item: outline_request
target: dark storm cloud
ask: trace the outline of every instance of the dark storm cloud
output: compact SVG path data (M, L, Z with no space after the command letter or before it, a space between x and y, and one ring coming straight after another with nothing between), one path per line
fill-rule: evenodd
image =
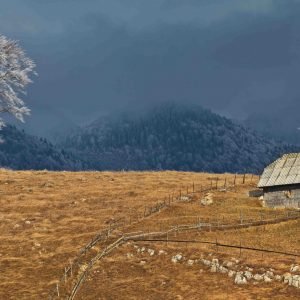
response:
M298 87L300 68L300 40L299 1L259 0L204 1L196 0L185 1L173 0L105 0L67 0L61 1L11 0L1 3L0 18L1 33L19 39L38 65L39 77L29 91L30 104L33 110L33 116L30 122L35 126L41 118L48 120L39 127L51 127L52 123L64 116L72 121L86 121L107 112L135 107L146 107L155 103L172 100L198 103L235 118L246 118L258 110L272 112L268 107L279 110L288 105L299 108L300 93ZM33 119L39 113L39 120Z

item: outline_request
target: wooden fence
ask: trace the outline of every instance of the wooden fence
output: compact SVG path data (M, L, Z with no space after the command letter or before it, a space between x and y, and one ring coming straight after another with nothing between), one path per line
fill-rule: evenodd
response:
M172 193L162 201L160 201L151 206L145 206L142 218L138 213L135 217L131 215L129 223L124 219L120 219L109 225L109 227L98 234L86 245L79 252L76 258L65 268L62 276L55 286L50 292L49 299L61 298L66 292L68 278L74 279L75 274L81 274L75 284L68 298L73 300L79 288L84 281L89 271L97 261L105 256L129 239L138 238L140 233L134 236L125 234L112 244L108 246L101 252L97 256L92 258L88 264L85 264L90 249L102 242L107 242L109 237L113 234L116 229L125 229L126 225L131 225L133 221L139 222L159 212L163 209L169 207L172 203L182 201L182 198L194 193L203 193L224 188L228 189L236 186L238 181L240 178L235 174L232 184L225 178L223 183L219 178L211 178L209 186L197 185L201 187L197 190L195 183L185 189L181 188L176 194ZM149 236L159 237L174 231L193 230L223 230L268 224L272 224L269 222L276 222L273 220L257 220L251 223L247 221L239 224L231 224L209 223L197 222L196 224L184 225L178 225L165 232L142 233L142 237ZM294 218L297 216L288 216L285 218L278 219L280 222ZM246 175L242 175L241 184L246 184ZM83 273L82 271L82 266L87 266ZM253 182L253 176L251 176L250 182Z

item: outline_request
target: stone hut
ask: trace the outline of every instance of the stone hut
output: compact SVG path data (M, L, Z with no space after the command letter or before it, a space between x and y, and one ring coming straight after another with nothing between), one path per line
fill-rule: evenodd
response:
M263 173L258 184L258 187L263 189L264 199L265 205L271 207L281 207L300 208L300 153L292 153L290 154L286 154L265 168Z

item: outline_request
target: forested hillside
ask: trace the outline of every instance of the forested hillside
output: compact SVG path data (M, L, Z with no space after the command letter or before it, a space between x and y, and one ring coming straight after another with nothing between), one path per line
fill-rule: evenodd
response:
M36 137L29 135L13 126L8 125L1 130L0 134L3 141L0 144L0 167L15 169L30 169L39 170L43 169L54 170L78 170L84 168L84 164L74 157L74 155L59 149L45 139Z
M141 116L125 116L114 121L99 120L86 128L81 133L68 137L62 146L66 149L87 158L90 164L90 168L116 170L159 170L163 169L174 170L184 170L218 172L260 172L265 165L281 154L286 152L299 151L296 147L282 144L265 138L252 131L234 123L229 119L222 117L202 108L193 106L173 105L169 104L158 108Z

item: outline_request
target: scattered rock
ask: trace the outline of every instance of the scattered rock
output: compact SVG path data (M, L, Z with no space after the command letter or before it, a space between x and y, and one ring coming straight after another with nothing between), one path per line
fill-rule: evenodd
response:
M253 278L253 274L249 271L245 271L244 274L244 275L247 279L248 280L252 279Z
M183 257L181 254L176 254L178 255L173 256L171 260L173 263L176 263L181 261Z
M187 202L191 201L191 198L188 196L181 196L179 200L180 201Z
M167 252L163 250L159 250L158 255L166 255L167 253Z
M154 256L155 252L156 251L152 249L148 249L148 252L150 256Z
M32 223L28 220L26 220L25 223L26 225L30 225Z
M145 265L147 263L145 262L147 261L144 260L140 261L140 263L141 265Z
M274 277L274 273L271 271L266 271L265 275L270 278L273 278Z
M190 260L187 261L187 263L189 266L193 266L195 262L195 261L190 259Z
M292 265L290 269L291 272L298 272L300 269L299 265Z
M234 263L230 261L224 261L223 265L229 268L233 267L234 265Z
M264 280L264 276L260 274L255 274L253 277L254 280L259 281L263 281Z
M230 277L234 277L236 273L236 271L230 270L229 269L228 276Z
M129 259L133 257L133 254L131 253L127 253L126 255L128 259Z
M268 283L272 282L272 280L269 276L265 275L264 274L263 280L264 278L264 282Z
M278 275L274 275L276 276L274 277L276 281L282 281L282 276Z
M231 258L231 259L235 264L239 264L240 261L239 260L235 258Z
M21 226L22 225L16 224L12 227L15 229L17 229L21 227Z
M228 273L228 269L227 268L223 266L219 266L219 272L224 274Z
M218 270L218 265L214 264L212 264L210 271L211 272L216 273Z
M208 206L212 204L213 204L213 195L212 193L208 193L203 197L205 198L201 199L200 203L204 206Z
M207 266L211 266L211 261L204 259L201 260L203 264Z
M291 285L292 279L292 275L289 273L284 273L283 276L283 282L288 284Z
M294 275L293 277L292 275L292 280L291 285L297 288L300 288L300 275Z
M234 279L235 284L241 285L243 284L247 284L247 281L246 276L245 278L241 272L237 272L239 273L236 273L235 280Z

